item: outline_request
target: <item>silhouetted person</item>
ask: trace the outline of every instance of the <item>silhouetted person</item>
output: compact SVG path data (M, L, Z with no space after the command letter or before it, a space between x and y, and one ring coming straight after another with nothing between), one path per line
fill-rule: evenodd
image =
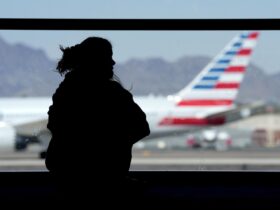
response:
M88 199L99 199L98 195L105 196L113 196L118 193L126 179L130 167L131 159L131 152L133 144L149 134L149 126L146 120L146 115L134 101L132 95L117 82L114 78L113 67L115 63L112 57L112 46L108 40L98 37L89 37L79 44L71 47L61 48L63 55L57 66L58 73L66 76L53 95L53 103L49 108L48 114L49 116L47 127L52 132L52 137L47 151L46 160L46 165L48 169L54 176L61 188L71 201L71 194L74 200L79 194L81 198L88 196Z

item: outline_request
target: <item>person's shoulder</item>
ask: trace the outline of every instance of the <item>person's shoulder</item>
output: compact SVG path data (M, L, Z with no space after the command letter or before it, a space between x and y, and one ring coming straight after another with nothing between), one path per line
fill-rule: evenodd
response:
M74 85L73 77L70 73L70 72L65 75L64 76L63 80L60 82L53 95L53 97L56 97L67 94Z
M120 83L116 81L112 80L109 80L108 83L111 87L120 89L124 89Z
M118 92L117 93L131 97L132 95L129 91L122 86L119 82L115 81L110 81L110 83L109 81L110 85L114 92Z

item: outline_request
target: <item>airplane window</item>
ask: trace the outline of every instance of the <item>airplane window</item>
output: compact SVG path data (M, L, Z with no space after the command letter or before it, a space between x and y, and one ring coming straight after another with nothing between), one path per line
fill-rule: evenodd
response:
M279 105L278 82L279 73L278 52L280 45L278 31L31 31L19 31L9 30L0 32L0 69L1 73L0 104L1 119L0 126L0 170L46 170L44 164L44 153L51 135L45 128L48 107L51 103L51 96L62 78L55 71L55 66L60 56L59 45L70 46L79 42L89 36L101 36L109 39L113 43L114 58L116 62L115 71L124 86L132 92L135 100L146 113L152 131L150 136L134 144L131 170L270 170L280 170L280 160L278 156L280 149Z

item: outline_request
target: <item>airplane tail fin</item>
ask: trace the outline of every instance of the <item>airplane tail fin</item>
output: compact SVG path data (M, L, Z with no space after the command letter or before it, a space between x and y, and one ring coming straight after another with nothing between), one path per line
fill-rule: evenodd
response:
M235 37L194 79L189 85L184 88L175 96L176 98L177 106L184 107L207 108L227 108L232 106L236 97L242 81L254 47L255 47L259 32L243 32Z

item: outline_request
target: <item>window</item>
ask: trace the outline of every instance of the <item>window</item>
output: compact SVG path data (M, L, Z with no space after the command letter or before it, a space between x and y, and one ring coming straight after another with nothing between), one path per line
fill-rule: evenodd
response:
M260 35L258 43L252 55L252 59L237 99L238 105L244 116L251 115L252 111L261 114L247 118L241 123L232 123L228 126L211 127L206 130L196 130L186 134L176 132L174 136L139 142L134 148L132 170L253 170L257 169L264 170L279 169L279 163L277 156L279 144L277 122L279 121L278 108L277 78L279 70L277 60L279 45L279 20L266 18L278 18L277 2L273 7L269 7L273 1L266 2L266 7L258 4L262 10L256 9L248 16L246 3L238 13L233 12L238 2L231 3L218 12L214 7L218 2L202 7L200 3L191 3L184 9L178 4L171 1L163 1L166 7L154 14L156 3L152 3L151 7L141 3L137 5L139 12L133 10L122 13L119 5L114 5L116 10L111 9L105 10L101 13L96 12L96 16L88 15L93 13L89 8L84 10L84 14L69 12L68 16L62 13L44 13L40 9L35 10L31 18L47 18L43 20L37 19L0 19L2 52L2 61L8 61L7 56L11 54L19 56L17 66L13 66L20 82L15 82L13 77L9 77L6 70L13 67L2 65L2 72L6 79L2 84L2 97L19 96L24 99L40 96L39 107L47 108L50 103L49 98L61 78L52 71L59 56L58 45L70 46L93 34L106 37L111 40L114 47L114 55L117 62L116 71L126 87L136 96L148 96L153 106L157 106L156 98L161 100L166 96L178 91L196 76L196 72L203 68L224 46L233 36L244 30L260 30ZM44 169L44 161L37 158L43 146L39 145L36 138L30 138L27 127L20 127L22 136L15 136L15 131L9 122L4 121L1 128L11 138L15 141L18 152L4 151L3 156L3 169L9 169L15 166L19 169ZM24 16L20 16L18 10L13 13L2 13L4 18L30 18L26 12ZM255 109L248 109L247 104L255 101L265 100L264 106L260 106ZM48 138L48 134L38 132L41 125L32 131L33 136L39 135L44 139L43 148ZM165 20L153 20L117 19L120 18L164 18ZM186 66L190 71L194 65L196 71L186 75L182 72ZM28 116L33 120L36 115L28 114L28 105L21 114ZM13 107L7 99L6 103L13 118ZM32 159L27 165L24 161L14 162L16 156L28 161ZM14 142L8 141L3 143L13 150ZM48 18L61 18L94 18L92 19L62 19L52 20ZM184 18L219 18L217 19L188 20ZM138 73L131 75L125 73L130 69ZM151 118L156 118L159 112L151 112ZM168 5L172 5L172 12L167 15ZM37 113L46 113L46 109L41 110L37 108ZM262 137L261 144L255 139L259 139L260 129ZM170 74L171 69L183 74ZM250 120L254 120L257 126L253 127ZM33 82L30 87L24 79ZM207 145L214 139L217 144ZM185 13L186 8L193 8ZM40 71L36 65L43 67ZM22 65L30 60L27 66ZM188 76L186 81L182 75ZM249 18L264 18L262 19L247 19ZM31 57L21 57L27 54ZM268 14L266 8L270 8ZM18 105L18 101L12 103ZM7 166L6 161L11 164Z

